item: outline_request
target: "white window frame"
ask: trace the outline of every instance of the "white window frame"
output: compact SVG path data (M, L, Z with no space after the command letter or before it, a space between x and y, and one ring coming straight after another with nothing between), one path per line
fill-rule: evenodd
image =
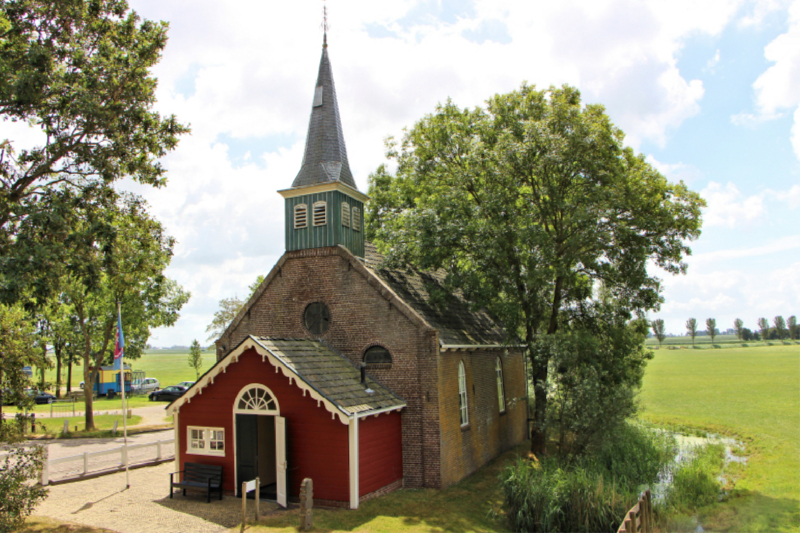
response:
M186 454L213 456L225 456L228 445L225 439L225 429L221 427L187 426ZM218 450L211 449L212 437L213 432L221 432L222 436L223 450ZM193 442L198 439L192 439L192 430L203 431L203 436L202 440L204 444L204 448L196 448L192 446Z
M466 374L463 361L460 360L458 370L459 400L459 407L461 427L469 426L468 399L466 383Z
M350 206L348 202L342 202L341 207L341 221L343 227L351 227L351 223Z
M307 204L303 203L294 206L294 229L303 229L308 227L308 213ZM298 223L300 219L299 215L302 210L302 225Z
M327 205L326 201L318 201L313 204L312 209L311 218L312 216L312 223L315 227L327 225ZM321 206L322 219L323 219L321 223L318 223L317 218L317 208Z
M352 209L352 215L351 219L352 225L352 229L355 231L361 231L361 217L360 208L354 206Z
M502 363L500 357L496 357L496 372L497 388L498 398L499 412L502 413L506 410L504 390L504 384Z

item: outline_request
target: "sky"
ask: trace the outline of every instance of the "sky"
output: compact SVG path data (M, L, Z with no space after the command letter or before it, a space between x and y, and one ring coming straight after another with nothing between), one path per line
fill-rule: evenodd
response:
M366 192L369 173L385 162L384 139L401 133L448 98L461 107L481 106L493 94L510 92L526 82L541 88L568 83L580 89L584 102L603 104L612 121L626 133L626 143L642 154L671 181L681 180L707 200L701 237L693 242L686 275L674 276L652 269L663 281L664 305L650 318L664 318L668 333L684 334L686 318L716 318L718 329L727 330L738 316L753 330L758 318L800 314L800 0L615 1L419 0L327 0L329 50L350 164L359 189ZM126 182L123 186L146 197L154 214L178 241L168 274L193 294L175 326L155 330L149 342L155 346L189 345L194 338L207 343L205 329L223 297L246 297L257 275L268 273L284 251L283 200L275 191L289 187L300 168L322 44L322 0L300 0L292 2L181 0L128 0L142 18L169 21L169 41L154 75L158 78L156 109L191 125L192 132L162 162L168 170L168 186L157 190Z

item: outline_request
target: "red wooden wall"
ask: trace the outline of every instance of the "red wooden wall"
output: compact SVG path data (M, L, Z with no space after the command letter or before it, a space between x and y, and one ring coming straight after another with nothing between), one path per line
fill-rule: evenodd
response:
M359 496L363 496L379 489L403 477L402 445L402 430L400 413L396 411L386 414L382 414L376 417L368 416L359 421L359 452L360 456L359 471Z
M313 478L315 498L338 501L349 501L348 426L341 423L338 416L333 420L329 411L310 396L303 396L303 391L280 372L276 373L268 358L265 362L253 349L244 352L236 363L231 363L226 370L215 377L214 382L179 409L179 449L181 466L186 461L214 465L222 465L224 469L224 490L234 491L234 450L233 403L242 388L253 383L263 384L271 390L279 403L280 415L286 418L287 446L287 488L289 496L298 496L301 482L306 477ZM222 457L186 454L186 426L224 427L226 455ZM400 438L398 433L397 442L399 447ZM384 415L374 420L389 417Z

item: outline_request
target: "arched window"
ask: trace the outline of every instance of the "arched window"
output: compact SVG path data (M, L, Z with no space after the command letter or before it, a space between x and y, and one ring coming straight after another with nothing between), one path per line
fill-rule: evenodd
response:
M341 205L341 220L342 226L346 227L350 227L350 208L349 203L343 202Z
M381 346L372 346L365 351L364 356L364 362L367 364L392 364L392 358L390 352L385 348Z
M352 229L355 231L360 231L361 227L361 215L359 207L352 207Z
M469 421L467 403L467 398L466 375L463 361L460 361L458 369L459 399L461 427L467 425Z
M321 226L326 225L327 221L326 202L324 201L318 201L313 204L313 226Z
M243 388L240 392L234 404L234 410L236 413L257 414L277 414L279 410L277 402L268 388L260 384L252 384Z
M294 229L302 229L307 227L307 205L303 203L295 205L294 210Z
M502 363L498 356L496 362L496 372L497 390L499 406L499 411L504 413L505 409L504 384L503 377Z

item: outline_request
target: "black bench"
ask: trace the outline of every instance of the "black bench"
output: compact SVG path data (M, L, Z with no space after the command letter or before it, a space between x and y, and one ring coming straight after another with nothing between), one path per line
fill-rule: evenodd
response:
M173 490L175 486L183 490L184 497L187 489L194 490L207 490L207 502L210 504L211 492L216 490L219 494L219 500L222 500L222 480L223 466L214 466L188 462L184 464L184 470L178 472L170 473L170 498L173 498ZM174 474L182 474L180 482L174 482Z

